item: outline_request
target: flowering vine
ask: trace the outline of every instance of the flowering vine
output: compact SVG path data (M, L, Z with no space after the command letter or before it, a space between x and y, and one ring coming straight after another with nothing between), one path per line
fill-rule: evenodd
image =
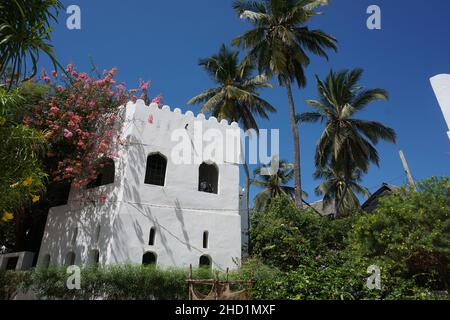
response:
M50 87L49 94L32 108L32 113L23 119L25 125L32 126L46 131L46 136L52 147L47 155L52 165L50 173L54 181L71 180L74 186L85 186L96 178L102 164L102 159L117 157L117 147L120 143L121 121L123 114L123 105L130 100L135 101L138 96L147 103L154 102L161 106L163 97L159 96L152 99L148 97L151 82L140 79L139 88L127 90L124 83L116 83L115 77L118 69L105 70L100 78L91 77L88 73L78 71L70 63L61 77L54 71L49 74L44 70L40 79Z

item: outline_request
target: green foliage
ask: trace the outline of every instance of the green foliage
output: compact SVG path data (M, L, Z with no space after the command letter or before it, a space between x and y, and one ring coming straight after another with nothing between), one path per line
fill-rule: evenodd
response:
M279 168L277 172L270 175L265 174L261 174L263 169L271 173L271 164L261 166L255 169L253 173L254 177L250 183L264 189L254 197L254 210L258 211L262 211L269 205L273 199L282 195L292 197L294 196L294 188L287 185L292 179L294 175L293 165L283 160L278 162ZM307 198L307 193L303 195Z
M342 249L345 236L350 226L350 218L338 220L331 220L320 216L315 212L307 210L302 211L297 209L291 200L286 197L279 197L275 199L267 210L254 216L253 226L251 232L254 254L262 259L266 263L284 270L288 270L310 261L330 250L337 250Z
M31 276L30 272L1 271L0 271L0 300L7 300L12 298L18 291L27 287L30 285Z
M2 147L0 150L0 172L2 173L0 177L0 214L5 212L18 213L23 205L32 202L33 196L38 196L44 189L44 183L46 176L42 168L41 161L42 155L47 146L46 142L45 133L30 128L20 123L24 105L30 102L30 95L32 91L28 86L24 89L20 88L12 90L8 90L4 87L0 86L0 139L2 142Z
M47 268L37 268L31 274L31 280L28 285L39 297L53 299L94 299L98 298L115 300L170 299L187 299L188 295L188 290L186 282L188 275L188 269L163 269L151 266L127 265L117 265L104 267L96 266L85 267L81 269L81 290L68 290L66 286L67 278L71 275L66 273L66 268L57 268L53 267ZM193 270L193 278L205 278L209 279L212 278L210 270L201 269Z
M450 178L445 178L431 178L419 184L419 191L410 193L402 192L382 199L374 213L370 215L361 215L354 225L349 238L349 246L353 251L362 256L383 261L395 265L394 271L402 276L415 279L417 283L439 290L450 290Z
M200 112L209 113L219 120L225 119L229 121L234 121L242 123L245 130L252 129L259 129L255 117L258 116L268 120L268 114L276 111L275 107L259 96L259 90L265 88L271 88L267 78L263 75L253 75L254 71L254 65L245 61L239 61L239 52L230 50L227 46L222 45L218 53L206 59L201 59L199 63L211 77L216 85L215 88L208 89L188 101L188 104L202 104Z
M357 194L367 197L371 196L369 190L360 184L362 180L362 171L356 168L352 171L350 177L345 177L342 171L339 171L332 167L328 166L326 167L317 169L314 175L315 179L323 179L322 183L315 189L316 195L323 195L323 205L325 206L334 205L335 212L337 216L349 215L355 210L360 209L360 203Z
M300 89L306 85L305 69L310 63L309 53L322 57L328 58L326 50L331 49L337 50L336 39L322 31L317 29L313 30L309 29L308 25L310 18L319 14L315 9L328 3L314 0L294 1L279 0L261 1L235 0L232 5L238 17L251 23L251 29L233 40L233 44L248 50L244 60L256 65L259 73L271 77L277 77L280 85L286 88L289 102L290 116L290 123L293 135L294 145L294 174L295 196L296 205L301 208L303 205L302 200L303 196L301 182L300 157L300 141L298 129L295 123L295 108L291 85L296 82Z
M332 197L336 202L336 215L348 214L348 210L356 209L360 204L354 192L367 196L368 191L358 184L363 173L368 173L370 163L379 164L379 156L375 146L380 140L396 143L396 134L394 130L379 122L357 119L356 114L364 110L371 102L388 99L388 93L382 88L366 89L359 83L363 73L362 69L331 71L324 82L316 76L319 100L308 100L307 103L313 108L315 112L307 112L297 115L297 122L321 122L326 126L316 146L315 163L318 170L317 178L324 178L324 182L318 189L325 194L325 203Z
M267 275L254 289L253 294L254 298L283 299L450 299L448 284L450 265L450 178L432 178L418 184L418 192L401 192L381 199L379 206L373 213L356 212L352 216L333 220L319 216L311 212L298 210L289 198L277 198L266 211L255 215L251 232L253 251L258 260L249 260L243 267L243 275L253 272ZM381 290L369 290L365 283L370 275L366 269L372 265L377 265L381 270Z
M44 54L49 57L55 67L59 65L55 57L54 51L50 42L50 34L52 30L51 21L56 21L56 17L59 10L63 8L60 0L22 0L6 1L2 0L0 3L0 10L2 13L0 17L0 77L9 77L12 82L17 82L21 77L30 78L36 75L37 71L37 65L40 54ZM10 76L5 74L9 71L12 67ZM28 67L31 61L31 74Z
M310 30L307 25L312 17L318 14L315 10L317 6L312 5L316 0L297 1L274 0L270 1L254 1L236 0L233 4L236 13L240 18L249 21L254 28L233 40L233 44L249 50L246 59L256 62L260 73L278 77L280 84L284 85L288 82L296 82L300 87L304 87L306 83L304 68L310 64L308 52L318 56L328 58L327 49L337 50L336 39L320 30Z

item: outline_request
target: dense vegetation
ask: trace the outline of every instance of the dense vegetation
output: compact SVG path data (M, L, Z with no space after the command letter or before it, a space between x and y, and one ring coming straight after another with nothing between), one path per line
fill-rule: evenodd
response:
M340 299L363 299L370 298L395 299L400 298L404 299L449 298L450 244L450 178L432 178L420 183L418 192L408 192L404 190L382 199L374 213L359 212L349 217L337 219L326 219L312 212L299 212L287 198L277 198L266 211L254 217L254 228L252 232L253 251L256 258L269 266L274 274L265 280L267 290L255 293L258 298ZM381 269L381 290L369 290L366 285L367 267L375 265Z
M382 199L377 209L371 214L360 212L348 217L337 219L324 218L311 211L299 211L288 197L279 197L272 202L267 209L254 217L252 234L253 256L245 261L241 268L231 274L231 278L257 281L250 292L253 299L449 299L450 241L450 178L433 178L420 183L418 192L407 192L403 190ZM131 265L129 266L85 267L81 272L82 290L68 290L66 286L67 274L65 268L38 269L27 273L0 273L0 284L4 289L3 296L10 295L18 288L32 288L41 297L69 299L89 299L101 297L111 299L187 299L187 269L164 269ZM381 289L368 289L367 278L371 275L366 271L371 264L381 268ZM211 278L209 270L200 269L194 272L194 278Z

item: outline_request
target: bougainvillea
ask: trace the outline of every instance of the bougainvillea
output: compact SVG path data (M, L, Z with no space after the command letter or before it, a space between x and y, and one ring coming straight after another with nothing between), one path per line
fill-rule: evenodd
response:
M44 70L40 79L50 87L49 95L32 108L33 113L25 118L24 124L47 130L47 138L52 146L48 156L54 163L51 173L52 177L55 181L64 180L71 180L74 186L84 186L95 179L102 164L102 159L117 157L117 148L122 142L120 135L123 112L123 105L130 100L143 99L146 103L155 102L161 105L161 96L151 99L147 95L150 87L150 81L140 80L139 88L127 90L124 83L116 83L115 76L118 69L104 70L102 77L93 77L87 73L77 71L70 63L65 72L60 76L54 71L49 74Z

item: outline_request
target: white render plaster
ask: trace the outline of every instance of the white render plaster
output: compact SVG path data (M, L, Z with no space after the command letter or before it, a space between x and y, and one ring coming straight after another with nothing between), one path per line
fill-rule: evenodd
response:
M446 122L449 129L448 134L450 140L450 74L441 74L431 78L430 81L438 101L441 108Z
M71 189L67 205L51 208L49 212L37 264L44 264L46 255L50 255L50 265L64 265L68 252L74 252L76 256L75 265L88 265L93 250L98 250L101 264L133 263L140 264L144 253L150 251L157 255L157 264L162 267L179 266L177 267L198 266L201 255L211 256L214 269L237 268L235 261L241 260L241 214L246 214L245 210L241 210L239 195L239 161L216 163L219 170L218 195L198 191L199 169L200 163L176 165L171 159L171 150L177 142L171 141L171 132L176 129L186 129L190 135L194 127L194 121L201 121L205 130L212 128L220 130L225 137L225 130L240 130L236 122L229 125L226 120L219 123L213 116L206 120L202 113L195 117L191 110L182 115L180 108L172 112L168 106L164 106L160 109L156 104L146 105L141 99L135 103L129 102L124 108L124 120L122 134L126 142L118 150L118 157L113 159L115 163L115 183L92 189ZM159 186L144 184L147 156L153 153L160 153L168 159L164 186ZM150 230L153 226L156 230L155 242L153 246L148 245ZM208 248L203 248L203 231L208 231L209 235ZM152 124L147 121L150 115L154 118ZM74 231L77 227L77 235L74 242ZM215 158L202 161L214 162ZM100 232L97 240L97 231L100 225ZM192 150L193 155L199 150ZM240 159L238 155L233 159Z

